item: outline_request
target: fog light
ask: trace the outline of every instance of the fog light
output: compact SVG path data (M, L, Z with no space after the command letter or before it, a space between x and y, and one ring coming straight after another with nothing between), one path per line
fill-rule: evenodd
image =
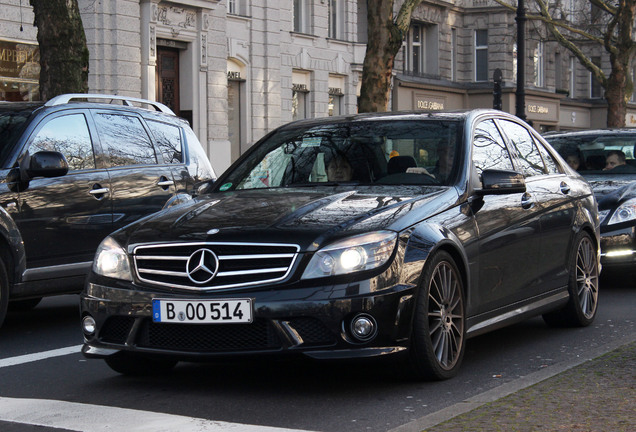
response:
M89 315L88 315L83 318L82 323L83 330L87 335L91 335L95 333L96 327L96 323L93 317Z
M350 330L353 337L360 341L368 341L376 336L377 330L377 326L376 322L372 316L364 314L360 314L353 318L350 325Z

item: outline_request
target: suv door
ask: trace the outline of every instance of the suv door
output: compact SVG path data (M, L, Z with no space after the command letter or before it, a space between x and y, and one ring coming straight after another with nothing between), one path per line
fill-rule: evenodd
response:
M113 226L117 229L146 215L159 211L175 192L175 187L171 170L168 165L158 163L157 155L152 141L141 117L134 114L100 110L92 112L103 151L102 157L108 169L111 186L111 198L113 206Z
M87 121L87 112L82 109L51 114L42 120L28 139L20 159L44 150L56 151L64 154L69 166L69 172L64 176L53 178L35 178L20 186L17 201L18 212L14 216L24 242L27 261L27 270L24 275L24 281L85 274L89 267L97 247L103 238L112 231L112 214L109 192L109 177L107 171L98 165L95 156L95 144L92 138Z

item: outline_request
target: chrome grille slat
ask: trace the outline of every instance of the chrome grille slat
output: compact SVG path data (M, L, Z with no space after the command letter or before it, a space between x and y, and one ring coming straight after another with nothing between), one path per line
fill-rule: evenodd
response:
M132 246L132 252L136 276L142 282L148 284L195 291L208 291L224 288L230 288L277 282L287 278L298 256L300 247L292 244L246 243L222 242L197 242L195 243L177 243L143 244ZM203 263L200 258L202 249L212 251L219 266L211 269L215 276L203 284L201 279L195 276L191 279L193 268ZM196 251L199 251L194 266L189 259ZM210 267L215 264L212 260ZM209 252L203 254L210 256Z

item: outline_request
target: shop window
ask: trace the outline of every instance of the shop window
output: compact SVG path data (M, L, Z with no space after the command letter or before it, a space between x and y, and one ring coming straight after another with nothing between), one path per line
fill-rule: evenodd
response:
M303 119L308 117L307 106L308 94L309 92L307 86L304 84L293 84L292 103L292 120L296 120Z
M488 70L488 30L476 30L475 33L475 81L489 81Z

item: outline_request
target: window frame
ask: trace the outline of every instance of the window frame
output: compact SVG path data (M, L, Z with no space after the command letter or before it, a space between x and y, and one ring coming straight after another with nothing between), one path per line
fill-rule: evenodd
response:
M474 32L474 76L475 82L486 82L489 80L488 73L488 29L476 29ZM479 39L478 34L485 34L486 45L478 45ZM485 51L485 64L481 66L479 62L483 58L479 54L483 53ZM480 74L484 73L482 69L485 65L485 75L483 78Z

